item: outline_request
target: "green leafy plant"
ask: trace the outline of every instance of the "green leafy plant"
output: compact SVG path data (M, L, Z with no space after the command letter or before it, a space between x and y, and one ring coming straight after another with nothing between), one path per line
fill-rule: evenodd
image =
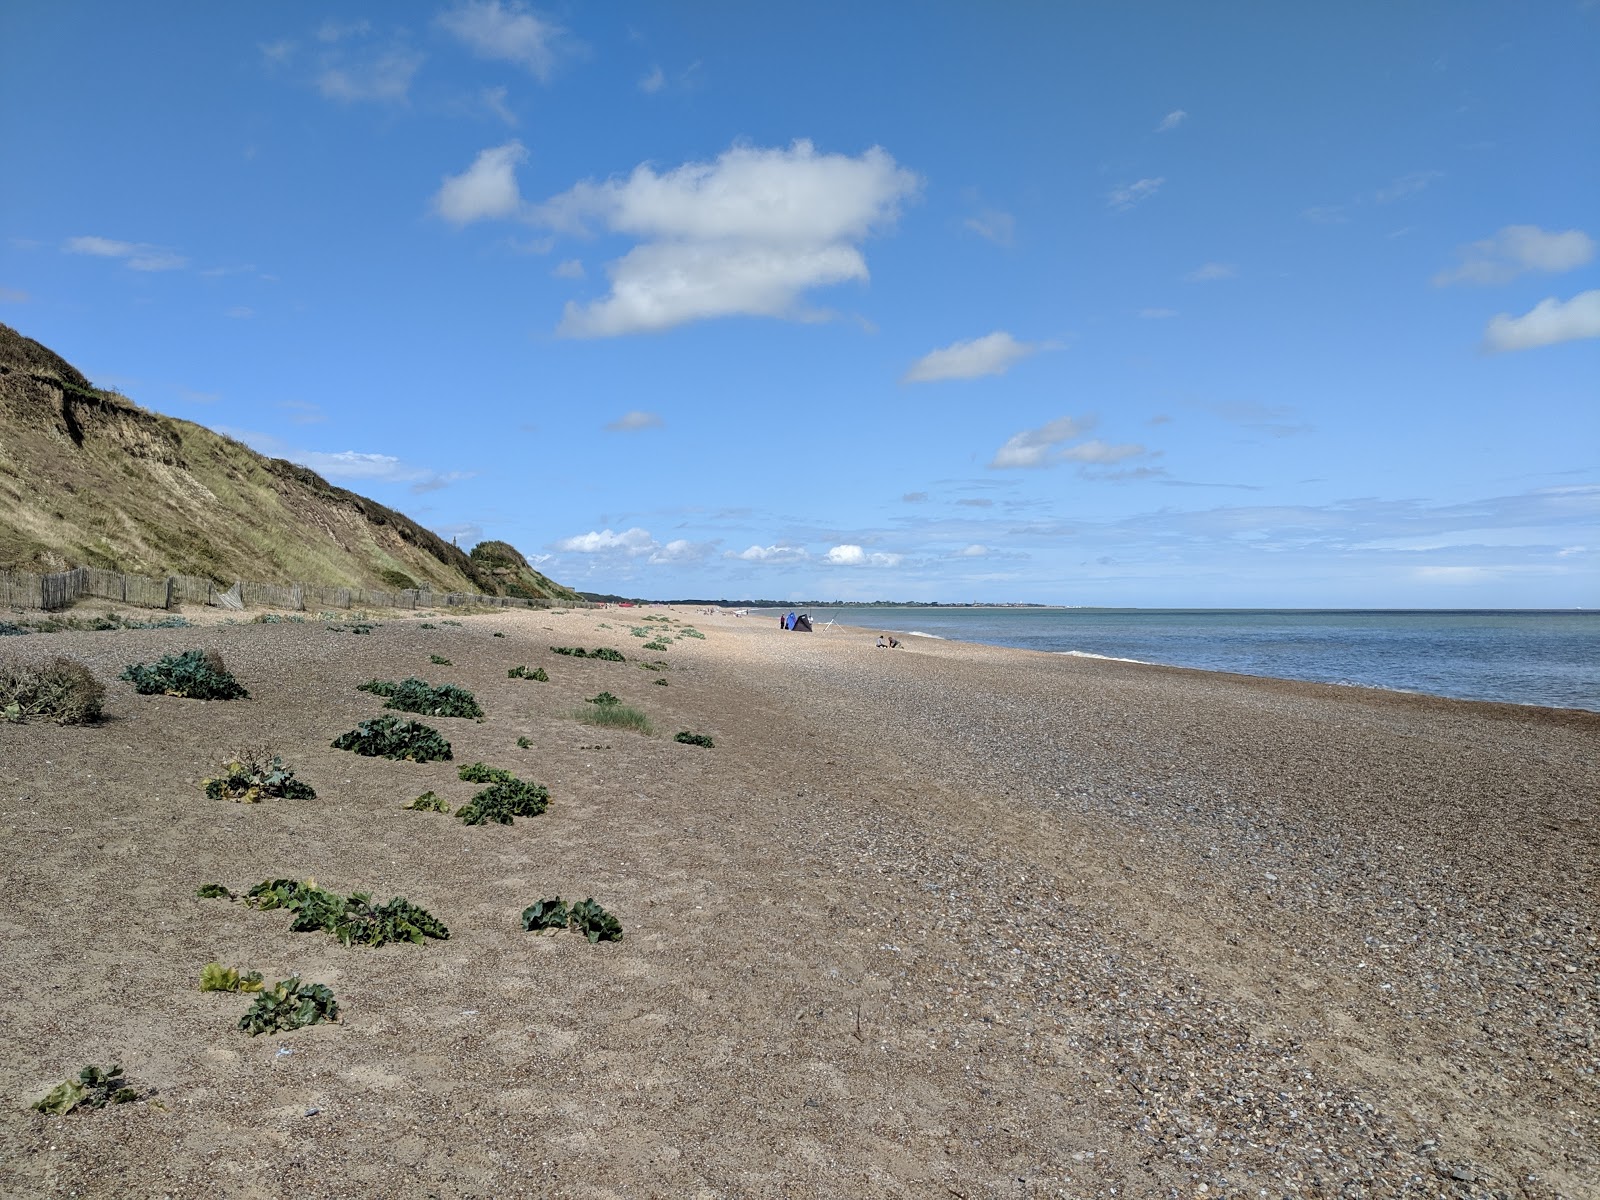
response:
M653 733L653 727L647 715L639 709L621 703L607 704L587 703L572 710L570 714L572 718L586 724L612 728L621 728L647 735Z
M138 1098L134 1088L126 1086L122 1065L114 1064L103 1071L91 1064L81 1068L77 1080L67 1080L56 1086L43 1098L32 1105L33 1109L50 1115L63 1116L80 1109L92 1110L115 1104L128 1103Z
M491 767L479 761L469 765L458 767L458 777L465 782L488 783L508 781L514 778L511 772L498 768Z
M437 628L436 625L430 622L421 622L418 628L431 630Z
M237 968L225 967L220 962L211 962L202 968L199 983L200 991L214 991L252 993L261 991L264 987L263 976L258 972L241 973Z
M436 665L453 665L450 659L436 654L430 654L430 662Z
M27 636L31 631L24 626L10 621L0 620L0 636Z
M261 992L239 1022L238 1028L252 1035L289 1031L320 1023L338 1021L339 1006L331 990L322 984L302 984L299 976L292 976Z
M586 658L588 655L587 651L581 647L560 647L552 646L548 648L554 653L560 655L581 658Z
M365 756L414 761L419 763L438 760L449 761L452 757L450 743L435 730L419 722L384 716L361 723L357 728L342 735L331 743L333 748L348 750Z
M442 619L440 623L443 625L448 626L461 627L463 622L451 619Z
M281 757L265 749L241 750L223 764L225 775L208 779L203 782L204 793L210 799L227 799L247 803L258 803L264 799L316 799L316 793L312 786L294 778L294 771L283 764Z
M674 736L674 742L711 748L715 745L711 736L697 734L687 731L681 731Z
M117 678L133 682L139 694L160 694L205 700L228 700L248 697L248 693L226 669L221 656L216 651L195 649L178 654L169 654L154 664L129 664Z
M644 643L643 649L657 651L664 651L670 648L668 644L659 640Z
M433 686L423 680L412 677L399 682L374 679L356 687L360 690L387 697L385 708L434 716L469 718L482 718L485 714L470 691L452 684Z
M495 824L513 824L516 816L532 817L542 815L548 807L549 790L541 785L518 779L509 773L492 768L485 768L490 783L458 810L456 816L468 825ZM485 776L473 776L478 781L484 781Z
M618 650L602 647L591 651L587 651L581 647L559 647L551 646L549 650L560 655L581 658L590 658L605 661L626 662L625 658Z
M669 686L669 681L663 678L659 678L652 681L653 685L664 686Z
M596 696L585 701L586 703L603 706L617 705L621 703L621 699L608 691L603 691Z
M35 718L45 718L61 725L89 723L98 720L102 713L104 687L83 663L57 655L36 666L17 664L0 664L0 718L13 723L22 723Z
M438 812L448 815L451 811L450 806L431 790L424 793L403 807L408 810Z
M630 632L633 636L641 638L649 639L654 636L654 631L647 628L637 627L631 627Z
M212 898L232 900L236 899L235 894L229 889L219 883L206 883L199 886L196 891L196 896L203 899Z
M491 636L497 638L504 638L506 635L503 631L493 631Z
M554 898L538 901L522 911L521 918L521 926L524 931L537 931L547 929L565 929L569 923L569 912L568 907L557 894Z
M447 941L450 931L432 914L402 897L394 897L386 904L374 906L369 893L353 892L347 896L318 887L313 880L277 879L263 881L245 894L245 903L264 911L283 908L295 913L290 932L325 931L345 945L366 945L376 947L404 941L420 945L426 937Z
M691 627L686 626L681 629L678 635L681 638L688 638L701 640L705 640L705 635L701 632Z
M621 940L623 932L620 922L590 897L569 906L558 896L539 901L524 910L521 919L521 926L524 931L558 930L570 927L583 934L590 943Z
M531 671L524 665L520 665L514 668L508 669L508 678L522 678L542 682L549 682L549 677L544 668L540 667Z
M531 740L525 736L518 736L516 743L519 749L529 749L532 745Z

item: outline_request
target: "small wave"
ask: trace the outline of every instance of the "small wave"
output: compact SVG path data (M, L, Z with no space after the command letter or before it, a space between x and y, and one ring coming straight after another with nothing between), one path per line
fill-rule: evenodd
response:
M904 636L925 638L935 640L947 640L939 635L913 630L911 631L902 631Z
M1079 650L1058 651L1056 653L1066 656L1077 657L1142 665L1159 665L1143 660L1098 654Z

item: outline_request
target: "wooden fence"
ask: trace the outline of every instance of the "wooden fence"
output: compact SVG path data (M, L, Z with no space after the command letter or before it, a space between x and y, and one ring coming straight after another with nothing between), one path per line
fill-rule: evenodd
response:
M550 600L463 593L435 593L424 590L390 591L297 583L285 585L240 581L225 589L202 577L175 575L162 578L123 574L82 566L65 572L41 574L0 570L0 608L62 610L84 597L102 598L141 608L172 609L185 604L208 605L229 608L262 607L294 610L371 608L408 609L472 606L519 607L589 607L588 602Z

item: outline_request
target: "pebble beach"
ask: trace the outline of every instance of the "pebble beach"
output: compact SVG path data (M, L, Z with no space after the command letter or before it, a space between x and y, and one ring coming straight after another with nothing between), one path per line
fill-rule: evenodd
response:
M109 686L101 726L0 725L6 919L0 1191L10 1196L1093 1197L1590 1197L1600 1195L1599 715L1270 680L914 638L886 651L865 628L795 633L726 612L658 609L480 614L438 629L395 618L358 637L311 622L48 634L6 639L0 655L79 657ZM278 875L412 899L448 923L449 941L369 950L287 930L279 915L193 897L201 881L241 887ZM451 764L368 760L330 748L329 740L382 709L355 683L413 675L472 689L487 719L434 721L456 748ZM236 1031L239 1003L197 991L200 966L215 960L326 982L341 999L341 1023L257 1039ZM423 789L464 801L455 766L478 759L549 786L549 812L502 828L401 809ZM114 676L127 663L194 646L218 649L253 698L212 704L136 693ZM241 744L271 742L319 797L242 806L203 797L200 782ZM627 931L616 944L522 933L516 914L554 892L598 898ZM122 1062L139 1102L49 1118L27 1106L86 1062ZM651 714L654 736L583 725L570 714L602 688ZM559 657L551 645L616 646L626 664ZM648 653L630 631L648 614L670 648ZM547 668L549 684L506 676L521 663ZM712 736L712 749L674 743L678 729Z

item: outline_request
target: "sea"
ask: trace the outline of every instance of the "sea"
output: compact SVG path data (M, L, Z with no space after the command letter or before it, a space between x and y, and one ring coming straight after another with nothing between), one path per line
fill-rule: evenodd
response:
M1600 610L1515 611L1128 609L1004 607L988 608L845 605L809 609L819 628L829 620L891 632L901 638L933 637L1056 653L1402 691L1465 699L1600 711Z

